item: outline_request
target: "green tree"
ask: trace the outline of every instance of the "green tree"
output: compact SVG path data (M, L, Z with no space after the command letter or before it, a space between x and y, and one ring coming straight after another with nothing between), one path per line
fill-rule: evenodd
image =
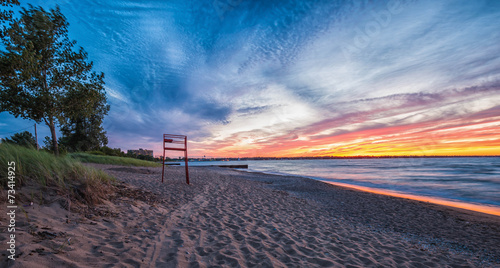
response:
M35 138L29 131L25 131L23 132L17 133L13 135L9 138L2 139L2 142L10 143L30 148L36 148L36 143Z
M44 140L43 141L44 146L40 148L48 152L54 153L54 148L51 137L45 136ZM65 146L61 141L61 138L59 138L58 141L58 147L59 153L65 153L67 152L67 148Z
M104 117L108 112L110 107L106 104L105 95L103 94L93 99L93 114L78 113L78 112L71 115L68 119L61 123L61 132L63 136L60 140L60 144L62 144L70 151L76 152L77 151L87 151L98 150L103 146L107 145L108 141L107 137L102 125ZM76 95L71 97L70 99L84 99L85 97L86 91L82 90L74 93L79 95Z
M124 152L122 152L120 148L111 148L106 146L102 146L99 150L105 155L114 156L124 157L126 156Z
M58 7L47 12L42 7L34 7L30 5L28 9L23 8L21 12L21 18L13 20L2 39L6 51L0 52L0 112L7 111L15 116L33 120L37 122L44 122L50 128L52 144L55 155L59 154L56 132L56 124L64 124L79 116L87 118L93 114L96 106L106 106L106 99L104 89L104 74L92 72L92 62L87 62L87 54L81 46L78 51L74 51L75 42L68 38L68 23Z
M52 141L50 137L46 136L45 137L43 141L44 146L41 148L43 149L50 152L54 152L54 149Z

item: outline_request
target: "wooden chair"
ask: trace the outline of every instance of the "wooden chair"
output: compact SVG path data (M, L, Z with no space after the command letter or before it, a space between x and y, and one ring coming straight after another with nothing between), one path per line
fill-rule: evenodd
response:
M189 184L188 162L187 149L187 136L182 135L164 134L163 137L163 151L162 174L162 184L164 180L165 155L165 151L168 150L180 151L184 151L186 180L186 183Z

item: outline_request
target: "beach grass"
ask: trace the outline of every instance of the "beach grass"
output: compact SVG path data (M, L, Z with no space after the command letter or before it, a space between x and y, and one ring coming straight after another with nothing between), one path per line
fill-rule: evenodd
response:
M85 153L77 152L79 153L72 153L67 156L85 163L109 164L117 165L132 166L155 167L160 167L162 163L159 163L132 158L126 157L110 156L104 155L100 155Z
M24 185L29 182L33 182L43 186L48 186L55 187L59 192L74 195L78 195L78 199L82 199L89 203L96 204L107 193L115 180L113 177L100 170L85 166L78 160L68 156L56 157L50 153L6 143L0 144L0 182L3 187L7 187L9 183L9 176L14 178L16 188ZM9 174L9 166L14 173Z

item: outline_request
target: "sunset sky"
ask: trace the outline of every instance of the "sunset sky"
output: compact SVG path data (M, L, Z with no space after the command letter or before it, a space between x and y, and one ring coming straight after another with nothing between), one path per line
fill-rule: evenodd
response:
M162 133L183 134L188 136L190 156L196 157L402 155L500 155L500 1L374 1L268 1L227 0L191 1L151 1L99 0L61 1L22 1L52 9L57 2L70 24L70 37L87 51L96 71L104 71L110 112L105 121L110 147L118 147L123 150L142 148L153 149L156 155L161 154ZM33 121L17 119L5 112L0 114L0 137L10 136L18 130L33 126ZM48 126L39 124L39 143L49 134Z

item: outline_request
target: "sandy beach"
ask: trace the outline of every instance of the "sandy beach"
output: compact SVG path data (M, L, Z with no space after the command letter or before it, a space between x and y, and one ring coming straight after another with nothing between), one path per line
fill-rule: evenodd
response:
M117 193L103 204L91 209L72 206L71 202L53 192L28 185L21 190L20 198L29 205L17 212L16 244L18 253L16 261L8 261L6 251L2 252L2 267L314 267L500 267L500 217L344 188L300 177L287 177L237 171L229 169L206 167L190 167L191 184L186 186L183 167L166 167L166 181L161 185L161 168L129 167L91 164L118 178ZM0 235L4 249L7 240L6 225L6 213L1 213L2 231Z

